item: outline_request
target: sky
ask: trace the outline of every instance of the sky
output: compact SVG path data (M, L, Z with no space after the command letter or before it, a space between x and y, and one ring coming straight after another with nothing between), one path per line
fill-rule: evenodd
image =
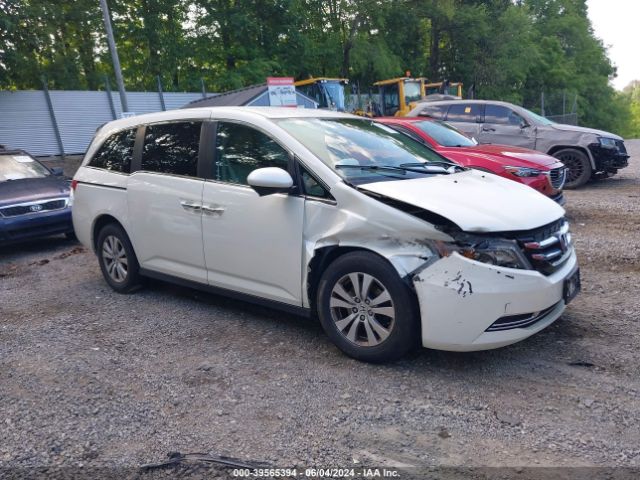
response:
M593 26L596 36L600 38L608 49L609 57L617 68L617 76L612 82L614 88L621 90L633 80L640 80L640 0L587 0L588 14Z

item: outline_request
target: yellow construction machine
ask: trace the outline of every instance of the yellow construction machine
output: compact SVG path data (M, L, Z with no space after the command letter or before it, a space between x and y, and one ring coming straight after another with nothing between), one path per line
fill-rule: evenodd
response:
M311 78L294 82L295 87L298 91L314 100L318 103L318 108L336 110L341 111L345 111L345 86L350 80L343 78L317 77L311 77Z

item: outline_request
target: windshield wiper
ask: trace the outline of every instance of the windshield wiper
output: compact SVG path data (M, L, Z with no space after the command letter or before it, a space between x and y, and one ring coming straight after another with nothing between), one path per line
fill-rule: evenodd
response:
M335 168L355 168L363 170L372 171L380 170L382 171L409 172L425 174L447 174L452 173L447 169L439 165L445 165L448 167L454 167L463 169L463 167L459 167L458 165L445 162L429 162L427 163L407 163L396 166L388 165L336 165ZM435 170L429 168L433 164Z
M403 173L408 170L398 166L376 165L357 165L343 164L335 165L335 168L353 168L370 171L369 170L399 171Z
M420 170L413 170L413 168L418 168L427 169L431 166L438 166L438 168L444 168L445 173L451 173L449 169L453 168L455 172L456 169L462 171L466 170L466 168L454 163L445 161L431 161L424 163L405 163L398 166L401 167L406 168L412 171L416 171L420 172ZM432 173L431 171L427 173Z

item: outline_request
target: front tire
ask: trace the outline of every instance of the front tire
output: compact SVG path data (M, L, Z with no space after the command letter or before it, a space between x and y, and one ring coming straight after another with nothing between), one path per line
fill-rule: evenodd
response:
M397 272L388 262L377 255L367 252L354 252L343 255L330 264L323 274L319 283L317 308L321 324L326 333L336 346L349 356L362 361L377 363L391 361L402 357L417 345L420 336L416 302L408 287L400 278Z
M563 188L570 189L575 189L580 187L587 183L592 178L592 169L590 161L587 155L582 151L574 149L563 149L554 153L553 156L561 161L568 168L566 182Z
M141 283L139 271L139 265L131 243L124 229L118 225L113 223L107 225L100 230L96 245L96 249L101 270L106 281L112 289L119 293L130 293L139 287Z

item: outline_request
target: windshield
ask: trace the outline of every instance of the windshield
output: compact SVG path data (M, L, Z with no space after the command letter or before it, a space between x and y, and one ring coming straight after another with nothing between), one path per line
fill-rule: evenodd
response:
M365 119L330 119L308 118L289 118L276 120L279 125L304 145L324 163L349 182L362 183L392 179L403 179L420 177L427 173L452 173L445 170L456 165L408 136L381 124ZM435 171L426 170L434 166Z
M413 123L415 126L424 132L438 144L447 147L468 147L478 145L475 141L466 136L454 127L444 122L438 121L422 121Z
M556 123L549 119L533 112L525 109L523 109L525 112L537 122L542 125L551 125Z
M420 82L414 81L405 81L404 86L405 100L406 104L420 100L422 98L421 93Z
M50 172L42 165L29 156L21 154L0 154L0 181L18 180L28 178L41 178L50 175Z

